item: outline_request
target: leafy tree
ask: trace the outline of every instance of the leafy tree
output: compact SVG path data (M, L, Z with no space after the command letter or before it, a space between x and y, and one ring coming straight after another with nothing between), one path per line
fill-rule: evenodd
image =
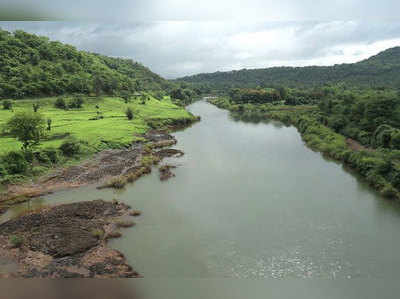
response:
M127 116L128 120L132 120L134 116L133 111L130 107L128 107L125 112L126 116Z
M69 108L75 108L79 109L83 107L82 106L84 102L83 97L80 95L76 95L78 96L75 96L69 104Z
M6 110L11 110L12 108L12 102L8 100L3 100L2 105L3 103L3 109Z
M6 127L9 133L23 143L22 148L23 150L27 150L34 146L38 145L43 137L44 137L45 123L43 116L37 113L27 112L18 112L6 123Z
M38 103L34 103L33 106L33 111L36 112L39 110L40 106Z
M65 98L60 98L62 97L58 98L57 99L55 102L54 106L57 108L62 109L66 109L67 107L67 105L64 99Z
M52 120L53 119L49 118L47 120L47 130L50 131L51 131Z

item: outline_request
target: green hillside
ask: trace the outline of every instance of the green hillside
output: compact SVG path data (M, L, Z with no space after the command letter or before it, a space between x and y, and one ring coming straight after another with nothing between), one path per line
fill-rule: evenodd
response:
M51 41L46 37L34 35L18 30L12 33L0 29L0 98L25 98L41 96L52 96L75 93L90 94L106 94L110 95L122 92L133 92L139 90L163 90L170 87L171 83L167 81L140 64L129 59L113 58L83 51L78 51L75 47L55 41Z
M225 90L235 87L242 87L253 88L259 86L263 87L270 86L301 87L315 87L327 84L347 83L349 86L366 87L383 87L398 88L400 85L400 47L395 47L382 52L366 60L352 64L343 64L331 66L286 67L277 67L261 69L245 69L237 71L223 72L218 72L184 77L177 80L197 84L212 89Z

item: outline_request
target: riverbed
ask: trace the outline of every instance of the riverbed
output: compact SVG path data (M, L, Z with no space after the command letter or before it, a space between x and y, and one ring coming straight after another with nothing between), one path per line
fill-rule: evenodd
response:
M307 148L296 129L274 121L252 123L233 120L227 112L201 100L188 107L191 112L201 116L202 121L182 131L174 133L178 141L176 147L184 151L186 155L177 159L168 159L168 163L179 165L173 171L177 176L165 182L160 182L157 170L142 178L122 191L97 190L93 186L59 192L31 202L32 207L43 205L94 199L118 199L142 211L135 227L126 231L121 239L113 240L109 245L124 253L129 263L145 278L192 279L238 278L255 279L278 278L313 278L336 279L372 278L387 279L398 277L400 265L400 207L398 203L384 200L353 173L343 168L341 164L325 159L322 155ZM27 207L26 203L2 215L2 222Z

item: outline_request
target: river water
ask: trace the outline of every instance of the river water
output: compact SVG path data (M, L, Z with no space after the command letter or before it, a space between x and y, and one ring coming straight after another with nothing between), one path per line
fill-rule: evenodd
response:
M210 281L221 278L227 279L308 278L335 279L339 280L360 279L388 280L398 277L400 265L400 204L385 200L354 175L335 162L328 160L305 146L295 127L287 127L278 122L249 123L233 120L227 112L201 100L187 108L195 114L201 116L202 121L185 130L175 133L178 141L177 147L185 152L185 157L168 161L180 165L174 171L177 176L166 182L160 182L156 169L152 174L141 179L121 192L98 190L88 187L56 193L30 204L36 205L102 198L107 199L117 198L142 211L135 227L123 231L123 238L111 241L111 246L122 251L136 270L147 278L160 279L204 279ZM18 212L17 208L2 217L9 217ZM364 297L372 293L365 291Z

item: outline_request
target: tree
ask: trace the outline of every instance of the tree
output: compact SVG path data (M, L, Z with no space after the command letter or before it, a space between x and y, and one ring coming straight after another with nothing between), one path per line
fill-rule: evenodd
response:
M6 124L6 128L10 134L19 140L23 144L22 147L23 150L27 150L34 146L39 144L44 135L45 125L45 121L42 115L38 113L26 112L19 112L14 115Z
M54 105L57 108L62 109L66 109L67 107L66 103L64 99L65 98L57 98L57 99Z
M287 89L286 91L285 87L280 87L276 90L278 90L279 94L281 100L285 101L287 97Z
M38 103L34 103L33 106L33 111L36 112L39 110L40 106Z
M69 108L75 108L79 109L83 107L82 106L84 102L83 97L80 95L76 95L78 96L75 96L69 104Z
M8 100L4 100L3 103L3 109L6 110L11 110L12 108L12 102Z
M125 112L126 116L127 116L128 120L132 120L134 116L133 111L130 107L128 107Z
M47 121L47 130L50 131L51 131L51 129L52 119L48 118Z

